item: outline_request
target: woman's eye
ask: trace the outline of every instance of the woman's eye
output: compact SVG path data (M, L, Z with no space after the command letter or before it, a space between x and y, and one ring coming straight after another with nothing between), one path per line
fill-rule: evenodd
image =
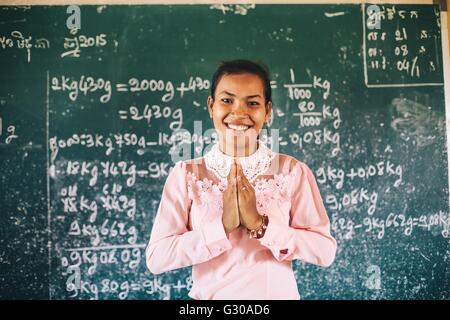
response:
M249 104L251 106L258 106L259 104L259 102L254 101L250 101Z
M226 98L221 99L222 101L223 102L227 104L231 102L231 100Z

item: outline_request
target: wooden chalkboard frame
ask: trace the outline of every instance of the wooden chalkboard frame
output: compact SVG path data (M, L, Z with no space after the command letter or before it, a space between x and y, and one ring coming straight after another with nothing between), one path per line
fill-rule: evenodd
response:
M63 6L71 4L88 5L116 5L123 4L132 5L145 4L149 5L164 4L210 4L214 3L233 4L251 3L258 4L363 4L367 3L414 4L441 4L441 26L442 42L444 82L446 120L447 144L447 149L450 150L450 35L449 31L450 27L450 21L448 16L449 0L445 1L420 0L412 1L399 0L397 1L356 1L346 0L338 1L322 0L314 1L292 0L277 1L273 0L237 1L231 1L227 0L221 1L214 1L196 0L192 1L182 0L153 1L149 0L110 0L106 1L98 0L76 0L64 3L54 0L38 0L34 1L7 1L1 5L56 5ZM450 186L450 165L447 166ZM450 153L448 153L448 163L450 164ZM450 194L448 202L450 203Z

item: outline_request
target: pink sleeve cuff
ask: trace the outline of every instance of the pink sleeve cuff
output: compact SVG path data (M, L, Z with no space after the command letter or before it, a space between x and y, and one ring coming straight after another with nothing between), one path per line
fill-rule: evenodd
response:
M269 224L263 237L258 240L262 245L270 249L273 255L278 261L282 261L292 254L294 250L292 243L292 231L290 227L278 224L276 221L269 220Z

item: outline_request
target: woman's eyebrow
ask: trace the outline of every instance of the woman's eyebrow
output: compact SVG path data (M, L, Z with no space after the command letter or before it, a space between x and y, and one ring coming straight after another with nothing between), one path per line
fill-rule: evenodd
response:
M220 94L225 93L225 94L235 97L236 95L225 90L219 93ZM258 98L256 97L262 98L261 95L257 94L253 95L250 95L245 98Z
M224 90L225 91L220 92L220 94L224 93L231 96L237 96L234 94L229 92Z

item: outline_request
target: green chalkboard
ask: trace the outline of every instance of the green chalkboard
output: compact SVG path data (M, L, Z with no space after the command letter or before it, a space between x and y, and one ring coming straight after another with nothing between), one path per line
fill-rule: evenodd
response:
M338 246L335 263L327 269L295 261L294 268L302 299L450 299L450 226L443 70L439 7L432 5L343 5L198 5L80 6L81 29L73 32L66 27L67 6L0 6L0 298L85 299L186 299L191 285L190 267L155 276L146 271L144 253L165 181L179 148L187 146L195 158L212 139L203 133L212 126L205 107L212 74L221 60L244 58L263 61L271 68L274 106L273 122L263 137L272 147L306 162L315 173Z

